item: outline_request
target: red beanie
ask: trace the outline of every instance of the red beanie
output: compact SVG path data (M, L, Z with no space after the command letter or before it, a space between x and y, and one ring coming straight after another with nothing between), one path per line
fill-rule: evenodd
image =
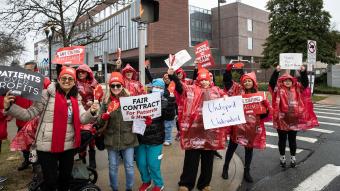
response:
M121 73L117 72L112 72L111 75L110 79L109 84L112 84L114 82L118 82L122 84L123 86L124 82L123 77Z
M59 78L64 75L67 74L73 77L75 81L76 79L76 70L74 68L68 67L63 66L61 71L59 75Z
M198 73L197 79L199 82L203 80L205 80L210 81L211 79L210 74L208 73L210 73L207 69L203 68L199 70Z

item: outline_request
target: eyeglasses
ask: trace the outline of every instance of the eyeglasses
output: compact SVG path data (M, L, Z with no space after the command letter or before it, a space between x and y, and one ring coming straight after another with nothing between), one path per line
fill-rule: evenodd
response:
M112 84L111 83L110 88L115 89L119 89L123 86L120 84Z
M66 82L66 81L73 82L74 80L74 78L70 77L61 77L61 79L60 77L61 81Z

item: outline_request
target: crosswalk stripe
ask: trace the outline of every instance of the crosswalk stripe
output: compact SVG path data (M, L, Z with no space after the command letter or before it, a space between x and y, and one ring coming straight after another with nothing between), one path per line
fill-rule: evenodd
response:
M317 139L315 138L306 137L300 136L296 136L296 139L301 141L310 142L308 143L313 143L317 142ZM277 133L269 132L267 130L266 135L269 136L273 136L278 137L278 134Z
M318 118L331 119L336 120L340 120L340 118L338 117L331 117L325 116L317 115Z
M315 111L316 114L323 114L336 115L340 116L340 113L336 113L326 112L319 111Z
M338 176L340 175L340 166L336 166L332 164L327 164L314 173L298 185L299 186L295 188L294 191L320 191L324 189L330 182Z
M337 123L323 122L319 121L319 124L329 125L336 126L340 127L340 124L338 123Z
M267 144L266 143L266 147L276 149L278 149L278 146L277 145ZM302 152L304 150L302 149L296 149L296 152L297 154ZM288 151L289 151L289 149L287 146L285 150Z
M314 106L317 107L327 107L336 108L340 108L340 105L336 105L322 104L314 103Z
M340 108L339 110L333 109L317 108L314 108L314 111L320 111L318 110L323 111L331 111L335 112L340 111Z
M334 133L334 131L324 129L316 128L311 128L313 129L308 129L308 131L314 131L323 133L327 133L330 134L330 133ZM271 122L266 122L265 125L272 126L273 126L273 123ZM330 125L334 125L333 122L332 124L328 124ZM325 122L319 122L321 124Z

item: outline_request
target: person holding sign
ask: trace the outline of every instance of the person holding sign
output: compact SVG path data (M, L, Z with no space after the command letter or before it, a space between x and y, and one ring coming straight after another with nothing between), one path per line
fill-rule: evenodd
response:
M165 121L170 115L174 116L175 112L175 99L174 94L170 95L166 97L164 95L165 84L162 78L158 78L152 80L152 93L158 92L162 95L161 101L161 105L162 109L161 116L153 119L151 123L147 124L143 135L138 135L138 138L140 145L135 149L136 153L136 160L137 166L139 170L143 184L140 186L139 191L145 191L151 187L151 180L154 185L152 191L160 191L164 189L164 183L163 178L161 172L161 161L163 157L162 150L162 146L165 139Z
M146 93L144 88L142 84L136 79L138 79L138 75L135 69L129 64L127 64L122 70L122 74L124 79L124 83L125 87L129 92L131 96L135 96L139 95L144 94Z
M217 150L225 148L226 137L224 128L219 128L206 130L204 129L202 112L203 102L223 97L225 95L224 91L215 86L211 86L209 71L203 68L198 72L197 82L193 85L188 85L180 81L174 73L175 73L171 67L168 71L170 79L174 81L176 85L175 88L181 102L177 102L182 109L179 113L180 117L179 118L181 136L180 143L181 141L181 146L185 151L183 170L179 183L179 191L186 191L194 189L199 164L201 159L201 174L197 184L197 189L205 191L211 191L210 182L212 177L214 153Z
M260 104L266 108L265 113L261 114L257 114L254 110L245 110L245 115L246 123L244 124L236 125L231 127L230 137L230 141L226 152L225 161L223 168L222 177L224 179L228 179L228 174L229 164L233 155L237 148L238 144L240 144L245 147L245 158L244 179L248 182L253 182L253 179L250 174L250 167L252 159L253 153L253 148L264 149L266 144L264 121L263 119L267 117L269 113L269 103L265 98ZM231 72L233 65L228 63L226 71L223 78L225 88L225 92L230 96L232 96L257 93L258 89L255 73L249 73L242 75L240 81L240 85L236 82L232 81L232 76Z
M118 191L118 177L119 157L120 151L123 157L126 176L126 191L130 191L133 189L134 181L134 147L138 146L138 142L137 137L132 131L132 121L123 121L122 110L121 112L119 97L126 97L130 96L124 85L124 80L122 74L118 72L112 72L110 80L109 79L110 94L103 102L101 109L101 117L98 121L98 126L103 128L104 143L108 153L110 185L113 191ZM101 131L100 129L97 131Z
M301 66L300 77L298 78L293 77L287 73L279 77L281 67L277 66L271 77L269 84L269 89L272 95L273 115L273 127L277 129L279 137L278 145L280 154L280 165L284 168L286 165L286 161L285 152L287 137L288 136L289 145L291 158L290 162L290 166L294 168L296 165L296 157L295 157L297 145L296 144L296 139L297 131L302 130L306 130L318 126L318 122L312 106L310 90L308 87L309 82L308 81L307 73L304 66Z
M85 111L78 97L78 91L76 85L76 71L72 68L64 67L61 72L57 83L53 83L48 86L47 90L43 90L42 99L33 103L29 108L25 109L15 104L15 97L8 92L4 99L4 104L5 114L16 118L25 121L32 119L41 114L42 118L41 123L38 127L36 143L38 156L42 169L44 182L42 191L52 191L61 190L65 191L69 189L74 159L75 151L80 145L80 128L81 124L86 124L96 120L99 104L93 104L89 110Z

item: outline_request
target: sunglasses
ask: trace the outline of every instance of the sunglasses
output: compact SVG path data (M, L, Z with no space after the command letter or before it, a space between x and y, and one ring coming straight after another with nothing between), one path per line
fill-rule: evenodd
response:
M111 83L110 88L115 89L119 89L123 86L120 84L112 84Z
M74 80L74 78L70 77L61 77L61 79L60 77L61 81L66 82L66 81L73 82Z

